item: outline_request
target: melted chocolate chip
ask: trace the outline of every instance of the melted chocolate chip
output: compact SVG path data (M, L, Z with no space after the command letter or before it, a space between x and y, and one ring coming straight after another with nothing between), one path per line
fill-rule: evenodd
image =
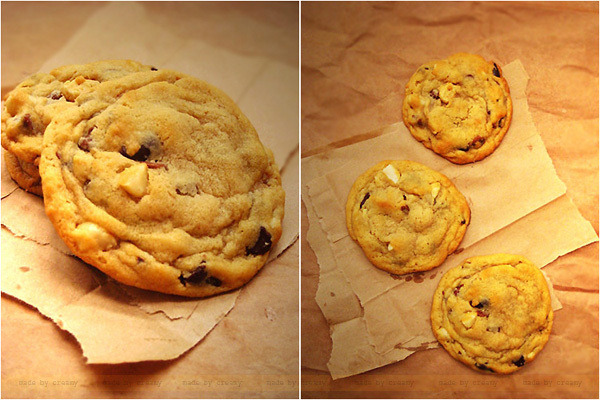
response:
M494 76L499 77L501 76L498 66L494 63L494 67L492 72Z
M472 300L470 301L469 302L469 303L471 306L472 307L480 309L488 305L489 303L490 302L486 299L482 299L478 304L474 305L473 304Z
M167 170L168 170L168 166L166 164L157 162L146 162L147 167L150 169L155 169L164 168Z
M518 360L511 362L518 367L522 367L525 363L525 360L523 356L521 356Z
M205 269L206 268L204 265L200 265L188 276L184 278L183 273L178 277L180 281L185 287L187 283L196 284L196 285L200 284L207 278L208 274Z
M24 128L28 130L32 130L33 128L33 124L31 120L31 115L29 114L24 114L22 118L22 124Z
M141 145L138 151L133 155L129 155L126 150L125 146L122 146L120 152L125 157L135 161L139 161L141 162L145 161L149 158L150 154L151 153L149 148L143 145Z
M400 207L401 211L405 212L403 213L407 213L411 210L410 209L408 205L404 205Z
M89 129L89 130L86 134L81 137L78 143L78 147L83 150L87 152L89 152L90 148L90 144L92 140L91 138L91 134L92 130L96 127L93 127Z
M460 289L465 285L461 284L459 285L455 288L453 292L455 296L458 295L458 294L460 290Z
M361 209L364 204L369 197L370 197L370 193L368 191L364 197L360 204L359 209Z
M489 367L483 364L476 363L475 366L476 367L481 370L482 370L494 373L495 371Z
M192 272L186 279L186 281L192 284L199 284L203 282L206 278L208 274L207 273L204 265L201 265Z
M53 100L57 100L63 97L62 93L58 90L53 90L48 96L49 98Z
M268 252L271 248L272 242L271 238L271 234L263 227L261 227L258 238L253 246L246 248L246 255L262 255Z
M211 276L206 279L206 283L216 287L220 287L222 285L222 281L219 279Z
M480 136L476 136L470 144L469 147L472 148L478 149L479 148L485 143L486 139Z

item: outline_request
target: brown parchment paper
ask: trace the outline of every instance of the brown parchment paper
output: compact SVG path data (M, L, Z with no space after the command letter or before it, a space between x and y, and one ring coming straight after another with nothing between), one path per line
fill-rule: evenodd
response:
M349 157L339 160L338 168L306 183L306 201L312 228L318 223L323 235L309 235L308 240L316 254L322 267L317 294L317 302L330 322L333 347L328 367L334 379L356 374L405 358L416 351L438 346L429 326L430 299L440 277L447 270L469 256L499 252L512 252L525 255L541 267L568 252L597 240L597 234L564 194L565 186L558 178L529 113L525 93L528 78L520 62L516 61L505 66L503 70L511 88L514 105L514 115L509 134L493 156L465 168L449 163L414 141L402 122L382 129L379 136L353 145ZM444 264L434 270L398 278L373 267L347 233L344 214L346 196L356 177L373 164L383 159L408 159L424 163L448 176L466 196L472 211L472 222L456 254L450 256ZM553 295L553 309L561 309L560 302ZM311 158L303 164L303 170L311 170ZM358 160L354 154L362 154Z
M76 338L88 363L126 363L177 358L195 346L231 311L243 291L250 291L245 302L253 302L253 296L262 296L260 292L245 288L208 299L187 299L144 291L119 284L74 257L56 234L44 213L43 200L18 189L5 172L3 162L2 173L2 291L32 306ZM49 57L40 70L44 72L61 65L105 59L127 58L165 68L177 69L221 87L235 101L254 124L264 144L273 150L276 160L282 171L282 181L287 196L282 238L270 255L271 263L297 240L299 227L298 216L298 69L273 57L246 53L245 49L218 45L197 35L187 36L160 24L139 3L106 3L70 39L61 50ZM281 353L286 359L278 363L287 367L272 369L278 360L263 361L266 370L289 373L295 369L288 359L294 348L289 345L289 337L297 331L296 308L285 302L287 311L275 305L264 309L264 318L269 321L279 321L283 334L271 338L273 342L289 350ZM274 297L285 296L297 300L297 277L292 270L286 268L286 274L280 277L278 285L271 285ZM253 356L245 360L241 358L234 363L257 364L257 359ZM221 356L213 351L207 355L206 363L212 359L221 360ZM283 312L292 314L292 318L276 318ZM219 9L209 10L219 16ZM244 15L234 15L242 22ZM256 279L269 274L261 272ZM269 263L265 268L277 268Z

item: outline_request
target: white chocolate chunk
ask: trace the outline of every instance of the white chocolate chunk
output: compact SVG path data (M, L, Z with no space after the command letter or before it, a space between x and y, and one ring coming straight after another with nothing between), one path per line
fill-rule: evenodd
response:
M461 322L467 329L471 328L474 324L477 316L475 312L468 312L470 313L465 313L461 318Z
M446 329L442 328L440 328L437 332L439 336L443 339L448 340L450 339L450 337Z
M72 235L75 239L80 250L84 251L84 252L96 250L107 250L117 245L117 242L115 238L103 228L96 224L91 222L85 222L77 226Z
M399 179L399 174L397 170L390 164L388 164L382 171L394 184L398 183Z
M131 195L138 198L143 197L146 193L148 182L148 168L146 163L138 163L126 169L119 175L119 186Z
M433 199L435 199L439 193L441 186L438 182L433 182L431 185L432 189L431 192Z

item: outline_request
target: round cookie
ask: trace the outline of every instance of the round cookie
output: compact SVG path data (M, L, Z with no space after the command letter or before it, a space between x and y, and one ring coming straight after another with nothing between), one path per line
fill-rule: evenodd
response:
M18 186L31 193L42 196L41 178L39 174L38 167L33 164L22 161L11 153L5 150L4 151L4 158L8 173Z
M421 164L410 161L382 161L368 170L356 180L349 194L346 205L346 222L349 234L361 247L367 257L376 267L394 274L404 274L419 271L426 271L438 266L458 247L470 222L470 210L465 198L447 177Z
M462 164L478 161L491 154L500 144L510 125L512 117L512 103L508 85L502 74L501 68L495 62L488 62L479 56L465 53L458 53L444 60L432 61L421 66L412 76L406 86L403 107L403 120L413 137L425 146L453 163Z
M231 99L218 89L197 79L169 70L137 73L102 83L95 90L77 97L79 107L69 110L53 120L46 130L40 166L46 212L59 234L74 254L122 283L150 290L193 297L204 297L237 288L250 280L266 262L270 251L280 238L284 206L284 195L279 172L271 152L262 145L254 128Z
M434 295L431 313L431 322L433 331L437 339L450 355L475 370L505 374L516 371L525 364L531 362L542 349L548 340L553 322L553 315L549 290L545 278L539 269L524 257L507 253L469 258L460 265L448 271L442 278Z
M134 61L124 60L107 60L87 64L75 65L69 65L54 69L49 73L40 73L32 75L19 84L15 89L8 93L1 114L1 142L3 147L24 163L32 164L37 168L42 148L44 131L55 115L62 113L65 109L76 107L75 101L79 95L93 89L102 82L119 78L128 74L144 71L150 71L153 67L144 65Z

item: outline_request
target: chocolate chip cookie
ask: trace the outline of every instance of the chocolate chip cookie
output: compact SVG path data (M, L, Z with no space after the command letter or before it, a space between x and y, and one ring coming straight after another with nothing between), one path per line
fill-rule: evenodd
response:
M394 274L404 274L419 271L426 271L438 266L458 247L470 222L470 209L465 198L447 177L421 164L410 161L382 161L368 170L356 180L349 194L346 205L346 222L349 234L361 247L367 257L376 267Z
M1 114L1 138L2 146L18 159L19 164L27 166L27 174L39 174L32 169L37 169L42 148L43 136L46 128L55 116L61 113L66 109L76 107L76 99L81 94L94 89L99 83L118 78L131 73L143 71L150 71L153 67L127 60L108 60L85 64L64 66L53 70L49 73L40 73L32 75L26 79L7 95ZM24 189L31 191L32 186L28 186L29 179L17 179L15 173L10 173L19 185L25 183ZM12 172L19 172L14 167ZM18 165L13 163L12 167Z
M195 78L173 71L161 70L140 72L100 83L94 90L79 95L76 100L77 105L56 116L46 129L40 167L46 212L59 234L74 254L122 283L150 290L193 297L203 297L238 288L252 278L265 263L272 248L280 237L284 206L284 197L280 175L271 151L262 145L254 128L233 101L217 88Z
M434 295L431 313L431 322L433 331L437 339L450 355L475 370L505 374L513 372L532 361L548 341L553 321L553 315L549 290L544 276L538 268L522 256L505 254L471 257L460 265L448 271L442 278Z
M31 193L42 196L41 178L39 174L38 168L36 165L29 163L23 161L4 149L4 158L6 167L9 174L19 187Z
M425 146L453 163L464 164L481 160L491 154L500 144L510 126L512 115L512 103L508 83L504 78L500 66L496 63L487 61L477 55L458 53L444 60L432 61L420 66L406 85L403 107L403 120L413 137Z

